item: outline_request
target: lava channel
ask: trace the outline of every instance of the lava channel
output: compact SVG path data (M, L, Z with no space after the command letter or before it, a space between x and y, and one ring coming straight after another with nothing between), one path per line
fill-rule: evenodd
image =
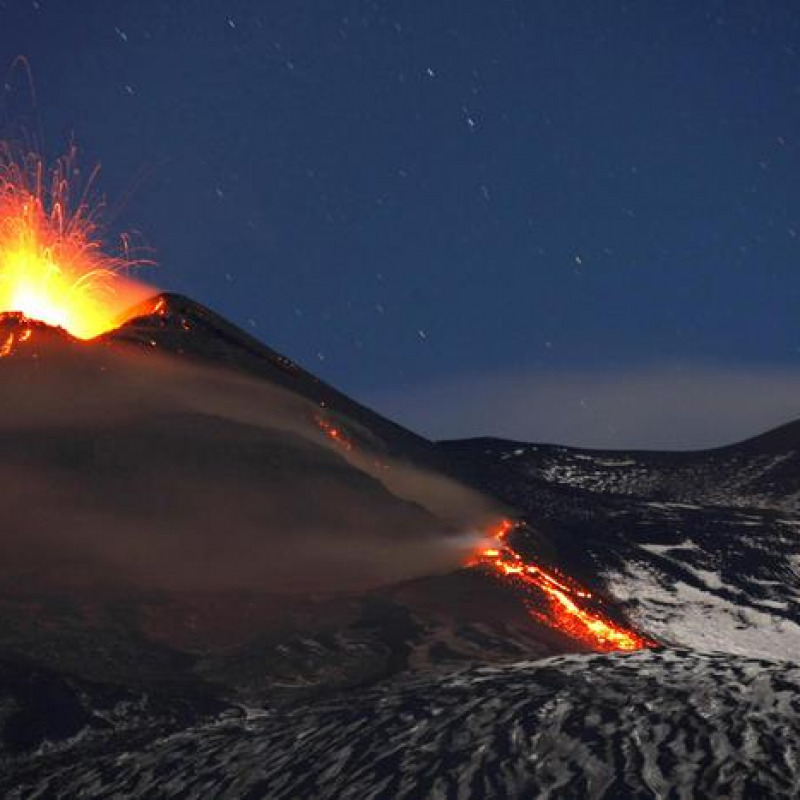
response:
M510 546L506 539L518 524L504 519L492 533L495 545L484 549L468 564L483 566L492 574L506 580L525 595L546 598L549 613L540 612L534 599L527 600L526 605L531 615L544 624L584 643L596 651L632 651L658 646L656 642L647 638L633 630L613 621L597 610L598 603L590 592L571 579L554 573L531 560L526 560ZM313 419L320 430L338 447L350 453L354 451L353 443L343 430L318 413Z
M554 573L531 560L526 560L508 544L507 538L517 524L505 519L492 533L494 546L483 549L472 563L483 566L493 574L509 582L516 588L539 596L543 595L547 602L549 613L538 611L533 602L526 603L532 616L547 625L589 645L593 650L606 652L613 651L632 651L657 646L657 643L632 630L614 622L596 609L597 603L590 592L571 579Z

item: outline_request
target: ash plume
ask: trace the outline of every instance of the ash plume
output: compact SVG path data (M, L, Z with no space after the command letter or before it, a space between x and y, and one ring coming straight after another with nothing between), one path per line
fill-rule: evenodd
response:
M37 359L6 359L0 365L0 511L6 524L0 544L0 560L7 571L49 581L123 583L147 589L210 591L243 589L276 592L355 590L458 568L474 549L474 538L463 533L478 530L493 513L489 501L443 477L397 462L374 464L372 458L347 457L312 424L316 405L279 387L235 373L135 349L66 347L43 345Z

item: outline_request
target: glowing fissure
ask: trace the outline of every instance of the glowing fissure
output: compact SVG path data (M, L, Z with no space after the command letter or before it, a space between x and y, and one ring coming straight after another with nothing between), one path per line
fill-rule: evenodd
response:
M89 339L119 325L118 312L130 303L126 296L134 287L120 274L130 263L128 259L106 255L100 248L97 209L90 208L86 195L72 205L70 180L77 174L74 163L74 150L58 161L52 170L46 171L42 159L35 155L17 159L9 146L0 143L0 310L21 313L32 319L63 328L78 338Z
M507 543L506 538L516 525L511 520L505 520L491 533L495 541L494 546L482 550L474 562L523 589L543 594L549 606L549 615L529 606L529 611L536 619L581 641L600 651L630 651L655 646L654 642L634 631L612 621L596 609L592 594L571 579L556 574L531 560L526 560Z

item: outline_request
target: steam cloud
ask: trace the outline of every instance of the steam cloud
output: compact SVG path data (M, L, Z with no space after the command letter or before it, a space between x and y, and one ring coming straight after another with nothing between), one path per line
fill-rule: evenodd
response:
M0 574L29 574L36 579L127 584L142 588L201 591L246 590L278 592L353 590L457 568L476 544L464 531L476 531L494 513L489 501L447 479L396 463L385 469L372 468L370 459L352 465L311 423L317 406L280 388L227 371L206 368L151 353L54 349L39 360L9 359L0 365L0 507L5 529L0 541Z

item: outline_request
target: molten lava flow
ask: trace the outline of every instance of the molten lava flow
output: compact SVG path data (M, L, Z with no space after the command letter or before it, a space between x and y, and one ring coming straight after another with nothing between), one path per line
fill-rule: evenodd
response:
M20 312L30 318L63 328L79 338L90 338L119 325L118 313L132 304L137 288L120 273L130 262L127 258L107 256L99 247L97 213L89 205L86 194L73 206L71 202L70 180L77 172L74 166L74 151L58 161L52 170L46 171L40 157L33 155L18 160L8 146L0 145L0 310Z
M538 591L544 595L550 607L550 616L531 609L532 614L546 624L588 644L594 649L599 651L636 650L654 646L654 642L610 620L593 607L592 594L570 579L555 574L532 561L523 559L505 540L516 525L509 520L504 520L492 534L496 542L495 546L482 550L475 561L525 589Z
M508 544L507 537L517 525L510 520L503 520L492 533L495 545L483 549L473 563L483 566L522 589L526 594L545 597L549 606L549 614L540 613L531 602L527 604L531 614L547 625L585 643L596 651L630 651L650 647L656 644L634 631L612 621L600 612L592 594L571 579L548 570L531 560L526 560ZM354 452L353 444L342 430L319 413L312 418L319 429L338 447L349 452ZM376 461L374 466L385 466Z

